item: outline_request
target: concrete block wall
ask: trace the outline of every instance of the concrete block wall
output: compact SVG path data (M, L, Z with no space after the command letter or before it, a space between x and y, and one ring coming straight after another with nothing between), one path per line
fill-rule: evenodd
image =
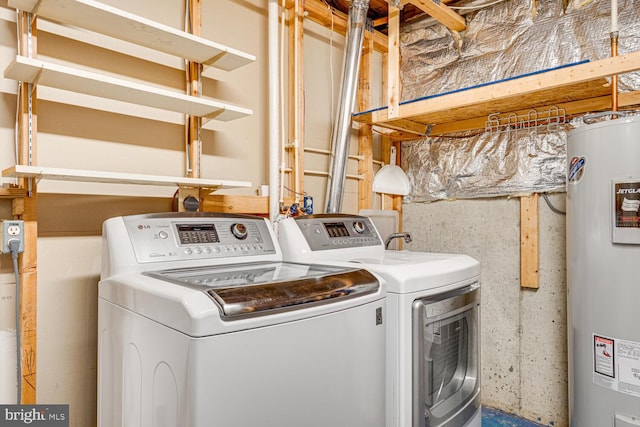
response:
M403 229L412 233L413 243L405 245L405 249L432 252L463 253L474 257L481 262L482 275L481 326L482 380L482 403L553 427L567 427L568 421L565 245L565 217L552 212L541 197L539 206L540 230L540 286L538 290L522 289L520 285L520 206L518 198L499 198L404 204ZM551 203L564 211L565 193L550 196Z

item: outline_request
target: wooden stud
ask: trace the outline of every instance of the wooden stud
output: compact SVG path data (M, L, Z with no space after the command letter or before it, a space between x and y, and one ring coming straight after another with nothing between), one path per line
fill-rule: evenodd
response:
M403 231L403 196L399 195L394 195L392 198L393 202L392 203L393 209L398 212L398 231ZM396 149L396 161L398 165L401 160L402 151L400 142L393 142L392 144ZM403 249L403 239L398 239L396 244L399 251Z
M358 174L363 176L363 179L358 181L358 210L372 208L373 204L372 181L373 183L373 142L372 125L362 124L359 126L358 151L360 158L358 161ZM357 95L358 106L361 111L369 108L371 104L371 90L372 78L371 74L373 66L373 41L370 39L365 39L362 53L360 61L359 80Z
M401 90L400 85L400 49L399 42L400 10L389 2L388 9L388 15L389 19L388 28L388 45L387 68L387 81L386 102L388 107L387 112L389 119L397 118L399 113L399 103Z
M18 258L20 287L19 314L21 342L20 361L22 373L20 403L25 404L36 404L37 368L37 239L38 234L37 221L37 185L34 179L20 179L20 187L25 193L26 197L14 200L13 213L24 222L24 251ZM21 83L20 96L18 100L19 109L18 122L19 144L18 163L24 165L37 164L37 88L29 83ZM33 57L37 56L37 20L27 13L21 11L18 17L21 41L21 55ZM31 29L29 37L29 25Z
M538 289L539 285L539 227L538 204L538 193L532 195L527 197L520 197L520 252L521 274L521 287Z
M381 136L381 158L384 164L390 164L390 157L392 141L388 135ZM386 194L381 194L381 209L393 209L393 196Z
M200 161L201 153L201 143L200 139L201 119L193 115L187 116L186 131L186 145L187 165L186 176L192 178L201 178L201 165ZM200 77L202 69L202 65L196 62L190 61L187 64L188 75L187 80L187 94L193 96L197 97L201 96L200 89ZM190 33L199 37L202 32L202 23L201 0L189 0Z

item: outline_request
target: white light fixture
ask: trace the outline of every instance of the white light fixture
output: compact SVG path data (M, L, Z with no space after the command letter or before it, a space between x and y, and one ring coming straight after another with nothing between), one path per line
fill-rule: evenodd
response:
M373 181L373 191L377 193L400 195L407 195L410 191L410 183L408 178L404 171L400 167L396 165L396 147L392 146L390 154L390 165L385 165L375 174Z

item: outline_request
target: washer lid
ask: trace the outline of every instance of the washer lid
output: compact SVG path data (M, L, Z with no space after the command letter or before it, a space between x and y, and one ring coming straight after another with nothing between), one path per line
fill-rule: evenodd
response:
M348 262L376 273L386 281L388 292L405 294L433 289L471 280L477 280L480 273L480 267L479 262L470 256L459 254L451 254L405 251L393 251L389 250L379 257L365 257L352 259Z
M145 275L205 292L218 305L221 316L227 320L232 320L252 316L267 315L276 312L287 311L365 295L377 292L380 286L378 280L368 271L358 268L276 262L263 263L233 264L232 265L174 269L142 273Z

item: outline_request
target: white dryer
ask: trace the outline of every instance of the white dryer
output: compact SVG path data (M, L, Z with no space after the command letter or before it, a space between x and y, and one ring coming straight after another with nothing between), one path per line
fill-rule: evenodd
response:
M382 323L385 291L383 282L364 269L284 262L268 221L258 217L205 214L156 214L111 218L104 223L102 272L99 290L98 426L105 427L132 426L164 427L244 427L253 426L274 427L326 426L358 427L384 426L384 364L385 328Z
M324 263L365 268L383 278L387 284L387 344L386 348L387 404L387 427L481 427L480 397L480 311L479 262L466 255L427 253L404 251L385 251L383 243L371 220L363 216L340 214L321 214L286 219L279 224L279 240L285 260Z

